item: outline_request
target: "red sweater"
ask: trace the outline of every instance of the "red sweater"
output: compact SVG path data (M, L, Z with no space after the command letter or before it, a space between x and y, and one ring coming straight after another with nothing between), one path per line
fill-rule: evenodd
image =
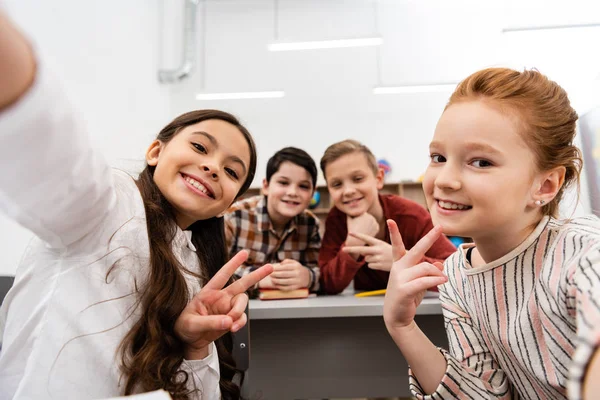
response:
M371 290L386 289L388 280L389 272L370 269L362 257L357 262L348 254L340 250L344 244L347 234L346 214L333 207L327 216L325 230L319 255L319 265L321 273L321 287L327 294L337 294L344 290L354 278L354 289L359 290ZM411 249L419 240L433 228L429 212L419 204L395 195L379 195L379 200L382 206L384 219L393 219L397 224L407 250ZM443 235L426 253L424 260L432 263L436 261L442 262L456 250L455 246ZM389 232L386 226L385 241L390 242Z

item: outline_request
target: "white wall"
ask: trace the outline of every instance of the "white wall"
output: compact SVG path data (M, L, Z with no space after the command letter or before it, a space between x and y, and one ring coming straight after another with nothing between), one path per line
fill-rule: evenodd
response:
M48 61L52 63L64 79L66 88L77 100L77 104L84 113L93 142L113 165L132 170L138 169L146 147L171 116L168 88L159 84L156 77L159 66L159 46L162 3L158 1L142 0L112 0L96 1L56 0L50 1L16 0L4 3L9 7L10 15L18 21L35 40ZM31 234L0 215L0 274L13 274Z

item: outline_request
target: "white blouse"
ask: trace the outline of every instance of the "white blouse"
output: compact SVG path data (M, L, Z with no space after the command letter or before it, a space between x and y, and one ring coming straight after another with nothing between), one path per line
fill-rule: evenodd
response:
M143 284L149 269L149 244L144 207L141 196L132 178L123 172L112 170L101 156L92 149L81 119L54 77L40 64L35 84L18 103L0 113L0 162L3 167L0 176L0 209L37 235L28 248L17 271L14 284L0 308L0 399L18 398L95 399L122 395L124 383L120 376L118 346L139 317L139 310L135 309L134 283ZM220 399L218 356L213 342L208 357L202 360L184 361L182 368L190 374L190 388L197 388L197 398ZM172 251L189 270L199 271L199 262L189 235L178 228ZM186 274L189 292L193 295L200 290L199 281Z

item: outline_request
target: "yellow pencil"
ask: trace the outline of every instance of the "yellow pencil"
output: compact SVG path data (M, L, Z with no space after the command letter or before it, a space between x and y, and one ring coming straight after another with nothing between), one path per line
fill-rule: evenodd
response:
M353 296L358 297L364 297L381 295L385 295L386 291L386 289L381 289L383 290L366 291L366 292L357 293Z

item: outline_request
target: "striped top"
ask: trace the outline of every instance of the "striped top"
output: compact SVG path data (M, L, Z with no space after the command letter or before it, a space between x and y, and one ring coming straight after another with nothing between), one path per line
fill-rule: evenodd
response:
M447 361L447 370L434 395L425 396L411 372L410 379L411 390L418 399L532 399L536 398L559 399L570 398L581 399L581 386L585 369L600 339L600 220L595 217L580 218L560 221L545 217L523 243L503 258L474 269L465 258L466 251L474 244L463 245L446 261L445 269L450 281L439 287L450 351L441 350Z

